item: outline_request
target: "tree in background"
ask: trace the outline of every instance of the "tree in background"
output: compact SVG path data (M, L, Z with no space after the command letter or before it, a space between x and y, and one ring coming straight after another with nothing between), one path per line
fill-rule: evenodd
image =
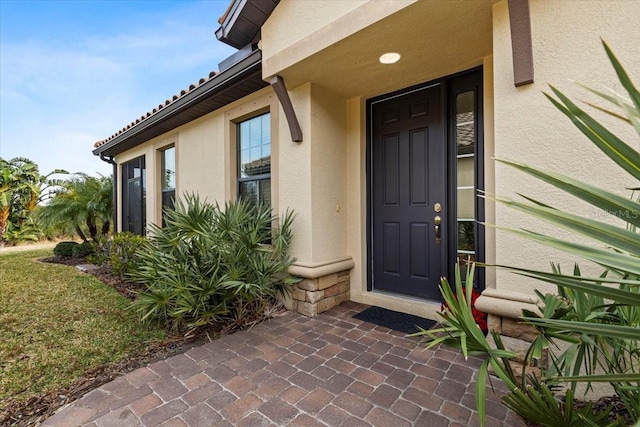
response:
M37 164L27 158L18 157L8 160L0 158L0 247L10 243L14 243L20 240L37 240L39 233L33 221L33 213L40 202L48 198L50 194L47 190L51 189L59 185L62 181L49 178L55 174L67 174L65 170L57 169L45 175L40 174Z
M111 177L100 176L94 177L81 173L76 173L73 177L61 184L60 188L56 191L47 205L42 207L37 218L46 225L65 224L68 230L75 233L85 242L92 240L97 243L100 239L108 234L110 230L113 205L113 182Z

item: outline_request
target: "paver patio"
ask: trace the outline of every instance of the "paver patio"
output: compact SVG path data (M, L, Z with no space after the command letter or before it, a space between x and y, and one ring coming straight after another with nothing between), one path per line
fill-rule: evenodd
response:
M89 393L45 421L44 426L297 426L382 426L386 427L419 426L479 426L474 400L475 374L480 361L473 359L465 361L461 354L444 347L426 351L416 338L352 318L366 306L347 301L313 319L290 312L244 331L227 336L127 374ZM499 397L488 391L486 426L523 426L519 418L499 403ZM494 379L497 393L504 393L504 386Z

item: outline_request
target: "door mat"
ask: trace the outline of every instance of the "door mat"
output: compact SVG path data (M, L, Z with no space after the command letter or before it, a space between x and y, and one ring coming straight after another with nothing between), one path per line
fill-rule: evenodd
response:
M372 306L353 316L354 318L408 334L418 332L420 328L428 330L432 328L436 323L436 321L408 314L390 310L375 306Z

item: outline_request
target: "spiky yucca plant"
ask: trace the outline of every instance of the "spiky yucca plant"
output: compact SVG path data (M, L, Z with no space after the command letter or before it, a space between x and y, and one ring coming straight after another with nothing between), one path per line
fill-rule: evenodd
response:
M518 383L507 361L514 355L505 351L496 333L492 334L498 349L491 348L472 322L470 300L442 313L442 329L422 332L431 340L429 346L441 343L462 349L463 353L485 357L477 378L477 404L482 423L484 416L484 389L489 365L511 390L503 399L504 403L529 421L547 426L624 425L621 420L610 422L605 417L571 407L577 383L605 382L610 384L623 402L634 424L639 422L640 402L640 235L637 231L640 224L640 199L632 194L626 197L555 172L545 171L515 161L498 160L586 202L595 208L614 215L626 225L596 220L560 210L539 201L526 197L526 202L497 197L497 202L568 230L576 235L595 241L597 245L579 243L531 231L507 229L506 231L590 261L603 267L606 271L598 277L582 276L577 265L572 274L564 274L555 263L550 273L508 266L497 266L521 275L557 285L558 295L539 295L542 302L541 313L523 312L523 320L536 327L540 333L526 355L528 361L540 355L544 349L549 349L550 364L539 379L532 377ZM545 95L592 142L633 178L626 189L633 191L640 188L640 154L638 150L615 135L556 88L551 87L552 95ZM600 106L593 107L633 126L640 136L640 93L609 47L603 42L605 50L628 97L586 88L618 108L614 111ZM553 392L562 384L569 384L562 399L558 398ZM441 289L445 300L451 299L451 290L445 280ZM564 342L566 350L560 351L553 345L558 341ZM456 286L459 294L463 290L456 277Z
M287 212L278 221L269 206L255 205L245 201L227 202L223 208L203 202L196 196L188 195L182 200L177 200L173 210L166 210L165 227L151 226L148 234L149 240L137 253L138 266L129 276L136 281L145 284L146 290L139 295L133 306L144 319L158 319L174 326L186 325L192 327L219 322L231 323L235 326L241 326L259 316L274 303L277 296L288 292L297 279L286 273L293 260L286 253L291 238L292 212Z

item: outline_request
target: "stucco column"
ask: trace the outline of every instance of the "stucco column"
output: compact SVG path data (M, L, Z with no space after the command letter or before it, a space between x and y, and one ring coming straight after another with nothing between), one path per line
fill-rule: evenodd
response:
M343 284L339 298L332 290L325 296L333 297L332 302L322 302L324 287L315 284L329 282L330 277L334 287L334 275L347 273L353 266L353 261L347 252L347 202L346 198L347 170L346 123L346 100L328 90L312 84L307 83L289 91L304 137L301 143L291 142L283 113L279 121L280 135L280 168L279 181L281 210L288 208L295 210L294 235L290 253L297 259L290 272L306 279L301 285L301 291L294 295L300 304L305 303L305 314L314 315L348 297L348 283ZM317 303L317 307L310 308L310 304ZM314 293L309 297L308 292Z

